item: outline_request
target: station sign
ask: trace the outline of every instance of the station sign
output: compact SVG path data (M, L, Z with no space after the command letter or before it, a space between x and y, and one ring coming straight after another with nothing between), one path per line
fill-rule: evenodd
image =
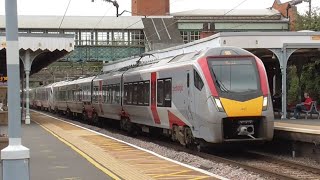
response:
M8 77L6 76L0 76L0 86L7 86Z
M315 35L310 38L313 40L320 40L320 35Z

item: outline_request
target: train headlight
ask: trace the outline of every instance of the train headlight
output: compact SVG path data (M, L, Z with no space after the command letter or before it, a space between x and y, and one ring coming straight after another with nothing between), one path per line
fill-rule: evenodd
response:
M268 102L268 97L264 97L263 100L263 106L262 110L264 111L267 110Z
M214 97L214 100L217 108L219 112L224 112L224 109L221 102L219 98Z

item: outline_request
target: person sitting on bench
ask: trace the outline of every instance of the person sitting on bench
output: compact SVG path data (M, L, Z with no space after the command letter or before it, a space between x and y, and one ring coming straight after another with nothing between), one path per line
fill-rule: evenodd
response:
M290 119L297 119L298 117L298 113L300 116L300 113L304 110L310 110L312 101L312 99L309 95L309 93L305 92L304 95L305 101L299 104L297 104L294 110L294 116Z

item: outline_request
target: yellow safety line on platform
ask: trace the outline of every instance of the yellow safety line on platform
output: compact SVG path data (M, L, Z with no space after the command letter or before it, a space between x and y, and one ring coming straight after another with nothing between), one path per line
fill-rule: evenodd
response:
M118 176L114 174L106 168L101 165L92 158L82 151L67 141L60 137L49 129L47 128L41 124L35 121L33 121L50 133L58 139L65 144L70 147L79 154L96 167L109 176L115 180L122 180Z
M177 175L183 173L189 172L192 170L182 170L182 171L166 174L162 174L154 176L152 177L155 178L164 177ZM189 176L191 175L186 175Z

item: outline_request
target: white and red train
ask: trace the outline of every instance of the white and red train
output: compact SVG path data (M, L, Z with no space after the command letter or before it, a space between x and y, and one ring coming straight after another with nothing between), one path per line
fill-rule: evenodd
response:
M139 130L146 132L156 129L185 145L202 142L213 143L252 141L267 141L273 139L273 124L274 116L265 68L261 60L249 52L239 48L231 47L219 47L191 53L179 55L159 60L153 63L138 65L115 70L93 77L84 78L72 81L64 81L31 90L31 98L30 103L34 106L56 112L60 111L68 115L81 115L88 121L96 122L103 117L119 121L122 128L129 131Z

